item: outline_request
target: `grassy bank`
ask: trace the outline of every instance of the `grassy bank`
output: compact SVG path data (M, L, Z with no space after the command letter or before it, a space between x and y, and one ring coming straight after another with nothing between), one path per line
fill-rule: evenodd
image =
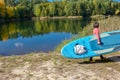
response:
M93 25L94 22L97 21L99 22L100 26L100 31L101 33L115 30L120 30L120 16L112 16L114 17L109 17L105 19L102 19L98 17L91 18L95 20L91 21L91 23L84 27L84 29L80 32L79 32L78 36L73 37L72 39L63 41L56 49L57 52L60 52L61 48L67 43L71 41L79 38L82 37L89 35L92 35Z

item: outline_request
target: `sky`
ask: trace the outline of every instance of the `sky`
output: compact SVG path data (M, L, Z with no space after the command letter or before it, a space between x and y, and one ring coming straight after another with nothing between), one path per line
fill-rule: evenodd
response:
M51 1L53 0L48 0Z
M120 2L120 0L113 0L119 2ZM51 2L53 0L47 0Z
M47 0L51 2L53 1L51 0Z
M54 0L47 0L51 2Z
M113 0L116 1L120 2L120 0Z

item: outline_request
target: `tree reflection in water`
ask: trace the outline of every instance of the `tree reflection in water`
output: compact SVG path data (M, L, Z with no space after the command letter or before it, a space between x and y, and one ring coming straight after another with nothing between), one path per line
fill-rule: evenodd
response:
M84 22L84 20L76 19L62 19L60 20L46 20L30 21L14 22L0 23L0 55L8 56L9 55L19 55L28 53L33 52L38 52L43 51L41 52L46 52L54 50L54 48L64 40L67 39L71 38L72 36L76 34L80 31L81 31L83 27L87 22Z

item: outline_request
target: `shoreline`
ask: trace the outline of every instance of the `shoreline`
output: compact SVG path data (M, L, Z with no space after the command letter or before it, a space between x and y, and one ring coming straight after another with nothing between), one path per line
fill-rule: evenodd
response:
M55 17L51 17L45 16L47 17L32 17L32 20L38 20L51 19L82 19L82 16L59 16L61 17L57 16L59 17L53 16Z
M0 19L0 22L5 22L16 21L29 20L43 20L56 19L83 19L83 17L81 16L56 16L52 17L47 16L43 17L34 17L28 18L24 18L20 19L22 18L18 18L4 19ZM104 19L112 16L99 15L93 15L95 16L90 16L91 19L99 19L97 18L101 19Z
M52 17L47 16L43 17L36 17L26 18L20 19L22 18L17 18L5 19L0 19L1 22L5 22L16 21L29 20L44 20L48 19L46 20L53 19L82 19L82 16L67 16L69 17L64 16L56 17L57 16Z

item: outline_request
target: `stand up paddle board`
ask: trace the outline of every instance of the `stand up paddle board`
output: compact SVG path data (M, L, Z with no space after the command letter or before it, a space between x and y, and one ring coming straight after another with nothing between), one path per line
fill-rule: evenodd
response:
M103 43L102 45L98 45L97 43L97 39L93 35L85 37L72 41L64 46L61 50L61 55L65 57L66 58L72 58L76 59L79 58L77 59L83 58L87 58L101 55L110 53L120 51L120 30L116 30L118 31L114 31L103 33L100 34L101 38L101 40ZM86 51L83 53L77 54L74 49L74 48L76 44L78 44L84 46Z

